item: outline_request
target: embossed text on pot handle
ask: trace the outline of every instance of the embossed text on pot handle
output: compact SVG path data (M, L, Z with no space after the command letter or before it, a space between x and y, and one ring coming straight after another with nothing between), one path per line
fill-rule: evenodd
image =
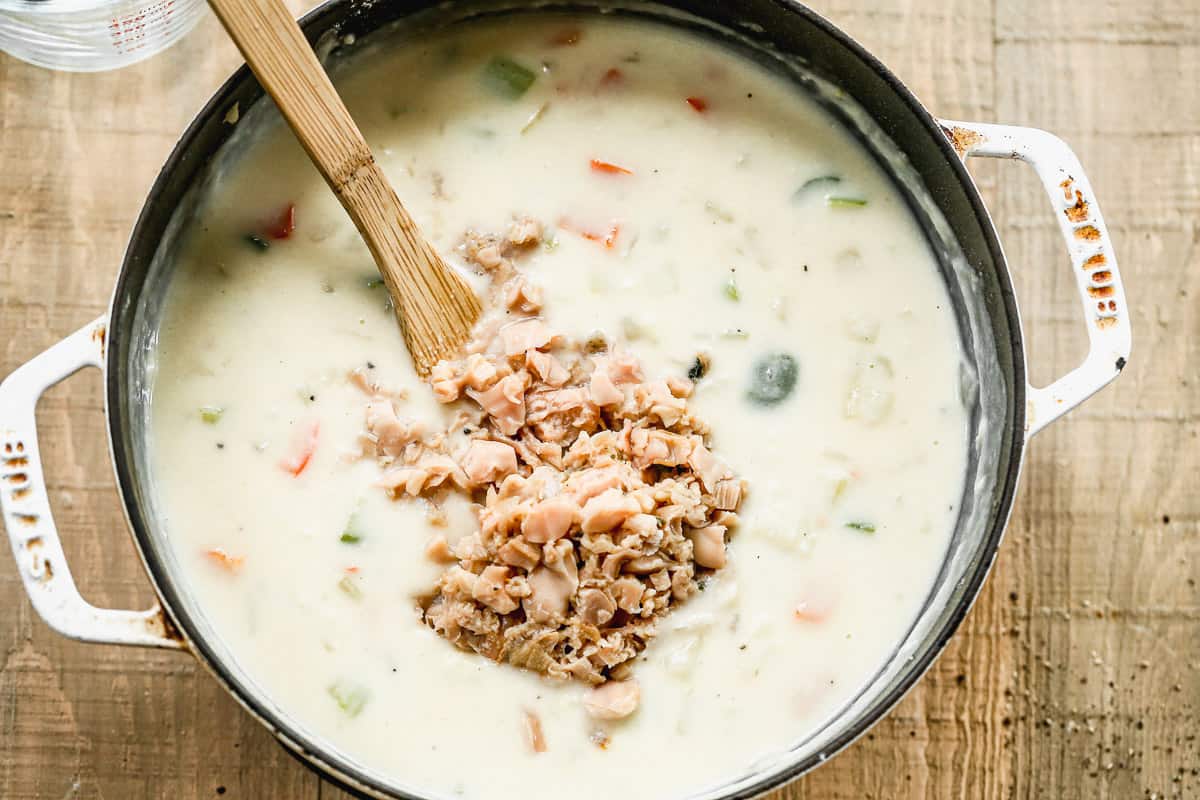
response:
M1033 165L1048 195L1069 253L1087 328L1090 349L1083 363L1047 386L1027 388L1026 439L1088 398L1115 378L1127 364L1131 348L1131 330L1129 312L1115 254L1095 194L1076 156L1061 139L1043 130L1022 127L941 120L942 128L960 155L1018 159Z
M87 602L78 591L71 574L51 512L36 430L35 407L40 396L50 387L85 367L101 367L106 323L103 318L80 329L15 370L0 385L0 507L23 584L36 611L48 625L64 635L83 641L180 649L184 645L160 607L139 611L98 608Z

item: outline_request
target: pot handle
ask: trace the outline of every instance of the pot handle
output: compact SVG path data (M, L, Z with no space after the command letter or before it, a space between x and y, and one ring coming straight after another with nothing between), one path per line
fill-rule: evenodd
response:
M1090 350L1082 364L1046 387L1027 386L1026 440L1112 381L1126 365L1131 351L1131 330L1128 308L1114 250L1092 188L1075 154L1061 139L1043 130L1023 127L941 120L939 124L962 159L971 156L1018 159L1031 164L1040 177L1054 210L1070 256L1087 326Z
M74 333L13 371L0 385L0 501L4 522L24 586L36 611L49 626L65 636L89 642L136 645L178 649L183 647L182 639L159 605L145 611L104 609L93 606L80 595L69 570L51 512L37 438L35 410L38 399L49 388L83 368L102 366L107 322L102 317Z

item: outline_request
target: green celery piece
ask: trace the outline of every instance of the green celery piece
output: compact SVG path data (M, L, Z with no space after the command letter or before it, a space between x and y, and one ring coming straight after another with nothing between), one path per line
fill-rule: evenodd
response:
M329 694L337 703L340 709L348 716L352 718L358 716L364 708L369 697L368 692L362 687L341 680L328 687Z
M356 510L349 517L340 538L341 542L349 544L357 544L361 542L365 535L361 525L360 513Z
M485 85L500 96L513 100L517 99L526 93L536 80L536 74L527 68L506 56L496 55L484 67L483 76Z

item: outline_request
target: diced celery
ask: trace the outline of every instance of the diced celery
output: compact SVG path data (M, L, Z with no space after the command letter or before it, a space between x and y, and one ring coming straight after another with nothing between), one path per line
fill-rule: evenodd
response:
M356 510L350 516L345 525L342 533L340 537L341 542L349 544L359 544L363 539L365 534L362 528L360 513Z
M336 702L339 708L348 716L353 718L360 714L369 698L367 690L360 686L341 680L328 687L329 694Z
M536 74L532 71L508 57L496 55L485 66L483 74L484 82L491 90L504 97L515 100L521 97L532 86L536 79Z

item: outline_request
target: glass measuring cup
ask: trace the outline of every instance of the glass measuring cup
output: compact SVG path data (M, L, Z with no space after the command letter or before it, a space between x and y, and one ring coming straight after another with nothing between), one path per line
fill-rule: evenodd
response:
M186 34L199 20L205 5L204 0L0 0L0 49L15 57L36 65L61 70L86 72L112 69L134 63L159 52Z

